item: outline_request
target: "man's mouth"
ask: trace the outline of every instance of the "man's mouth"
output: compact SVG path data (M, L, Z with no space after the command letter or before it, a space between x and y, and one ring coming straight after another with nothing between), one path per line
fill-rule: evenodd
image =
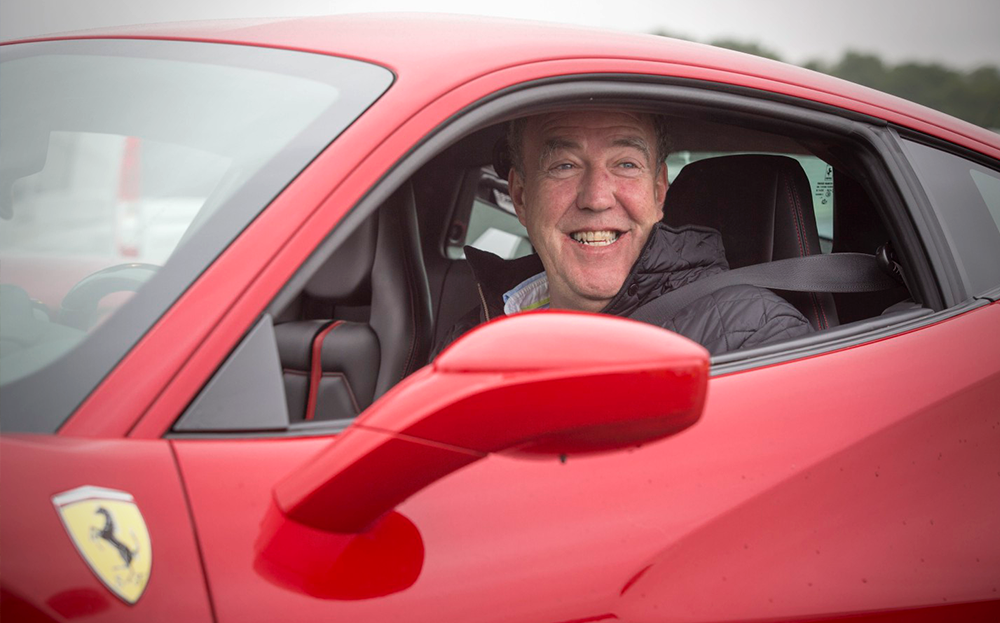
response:
M602 230L600 231L580 231L571 233L570 237L577 242L589 246L606 246L614 243L620 236L622 232L611 230Z

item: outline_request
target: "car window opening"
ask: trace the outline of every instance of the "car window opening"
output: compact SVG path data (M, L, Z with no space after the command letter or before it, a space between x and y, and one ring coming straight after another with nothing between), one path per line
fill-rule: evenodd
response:
M403 376L426 364L434 343L464 314L482 305L480 291L465 259L466 245L512 260L533 254L527 232L515 216L505 178L494 166L493 153L505 130L500 124L483 128L431 160L338 249L275 320L291 423L348 422ZM672 190L667 193L665 222L688 211L705 213L702 199L715 193L722 208L705 224L721 230L731 268L788 257L845 252L875 253L888 244L891 235L876 211L871 191L853 177L850 167L840 168L843 142L768 132L699 119L683 124L667 161ZM920 308L903 288L860 295L779 291L806 316L820 335L831 329ZM768 227L783 228L753 236L747 226L731 223L734 214L747 212L748 205L727 205L727 192L746 201L754 182L771 176L784 186L776 217L769 205ZM364 258L351 284L338 284L345 279L343 257ZM387 241L384 226L388 221L401 223L391 244L398 252L391 257L382 250ZM401 283L382 283L374 277L382 272L415 282L417 287L391 289ZM700 168L710 172L708 179L684 190L685 179ZM774 240L766 249L755 243L760 240ZM395 318L391 336L385 317ZM350 347L354 357L336 357ZM479 162L469 160L469 154L479 154ZM395 312L387 315L386 301ZM765 350L781 350L780 344Z

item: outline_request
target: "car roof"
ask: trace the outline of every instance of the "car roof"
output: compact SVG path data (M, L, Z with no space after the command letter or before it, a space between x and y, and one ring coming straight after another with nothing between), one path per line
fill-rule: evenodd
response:
M882 119L1000 157L1000 135L920 105L884 93L800 67L726 49L654 35L628 33L511 19L420 13L377 13L287 18L238 19L142 25L65 33L34 39L113 38L176 39L271 47L341 56L376 63L442 93L486 73L531 63L593 59L617 59L652 62L662 65L660 73L755 88L816 101Z

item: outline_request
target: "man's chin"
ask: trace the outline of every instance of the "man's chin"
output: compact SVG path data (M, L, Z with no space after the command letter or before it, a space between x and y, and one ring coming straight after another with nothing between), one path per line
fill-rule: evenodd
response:
M578 288L574 288L574 293L577 304L577 308L586 311L600 312L619 291L622 283L620 281L616 287L611 284L596 284L590 283L583 287Z

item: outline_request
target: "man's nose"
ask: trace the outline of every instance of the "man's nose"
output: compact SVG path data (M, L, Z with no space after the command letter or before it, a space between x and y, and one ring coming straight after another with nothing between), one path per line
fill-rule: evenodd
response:
M580 182L577 204L580 209L597 210L605 210L615 206L614 186L612 177L608 171L596 167L592 167L585 170Z

